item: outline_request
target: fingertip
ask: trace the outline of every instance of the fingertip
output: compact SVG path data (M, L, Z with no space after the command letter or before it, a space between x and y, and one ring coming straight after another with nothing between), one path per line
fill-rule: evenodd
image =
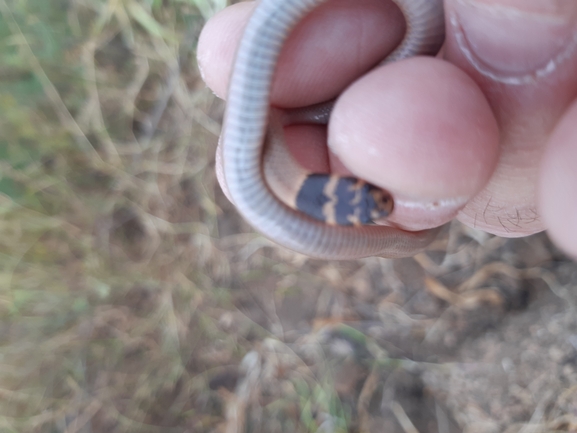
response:
M203 28L199 37L197 49L197 60L202 79L211 90L220 98L225 99L228 87L230 73L238 44L247 21L255 6L255 2L242 2L227 7L209 19Z
M395 214L405 228L419 229L441 224L453 218L458 210L486 184L494 169L499 154L499 133L497 123L485 98L472 79L451 64L432 58L418 57L399 62L377 69L359 80L343 93L336 104L329 127L329 145L352 172L372 183L389 190L395 198Z
M296 26L283 48L279 59L278 70L273 83L272 103L287 107L300 107L326 101L335 97L355 79L376 65L401 42L405 29L404 21L400 9L392 2L384 2L380 0L333 0L319 5Z
M286 107L300 107L328 100L335 97L352 80L373 66L397 45L403 35L404 25L400 11L394 4L377 0L333 0L316 8L299 23L283 47L274 80L271 100L274 105ZM197 59L202 78L210 89L219 97L225 99L236 50L244 28L257 2L241 2L228 7L217 14L206 23L199 38L197 53Z
M538 202L540 214L544 220L548 230L548 234L555 243L577 260L577 171L575 167L577 159L577 111L577 101L570 108L556 127L550 139L543 156L540 173L538 195Z

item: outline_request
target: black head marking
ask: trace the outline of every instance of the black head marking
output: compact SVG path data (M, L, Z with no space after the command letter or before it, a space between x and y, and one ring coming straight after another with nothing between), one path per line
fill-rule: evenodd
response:
M313 174L308 176L302 184L297 196L296 203L297 209L310 216L325 223L348 226L356 226L370 224L389 215L393 208L393 201L391 196L386 192L372 185L353 177L344 177L319 174Z

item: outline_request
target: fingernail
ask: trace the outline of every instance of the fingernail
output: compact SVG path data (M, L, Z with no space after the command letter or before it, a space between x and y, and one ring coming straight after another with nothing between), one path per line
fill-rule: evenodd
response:
M455 0L453 7L449 13L449 20L459 47L471 63L482 73L497 81L513 84L524 84L532 82L555 71L559 65L573 53L577 45L577 33L575 24L577 20L577 2L562 0Z
M401 228L413 231L426 229L439 226L450 221L455 217L459 210L463 208L468 201L468 198L460 197L430 201L417 200L410 198L405 198L395 195L394 210L391 216L387 218L387 222L392 223Z

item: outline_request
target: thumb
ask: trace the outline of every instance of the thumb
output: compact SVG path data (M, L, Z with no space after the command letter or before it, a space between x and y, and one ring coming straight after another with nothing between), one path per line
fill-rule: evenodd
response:
M552 72L575 50L576 41L574 29L577 13L577 2L562 0L447 0L448 22L449 32L456 40L457 46L475 69L483 75L495 81L513 85L528 84Z
M574 72L577 67L577 2L564 0L445 0L447 23L447 37L445 58L467 73L477 84L487 99L499 125L501 149L496 168L486 187L458 213L458 219L468 225L495 234L508 237L523 236L544 230L546 227L536 208L540 161L552 130L577 95L577 76Z

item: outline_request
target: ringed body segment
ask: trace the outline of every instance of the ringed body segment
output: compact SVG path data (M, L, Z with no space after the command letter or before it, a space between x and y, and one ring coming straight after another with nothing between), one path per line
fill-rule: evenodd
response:
M296 209L318 220L330 225L351 226L359 227L363 225L372 224L377 220L387 217L393 210L393 201L391 196L383 190L357 178L334 175L312 174L307 176L301 185L295 201Z

